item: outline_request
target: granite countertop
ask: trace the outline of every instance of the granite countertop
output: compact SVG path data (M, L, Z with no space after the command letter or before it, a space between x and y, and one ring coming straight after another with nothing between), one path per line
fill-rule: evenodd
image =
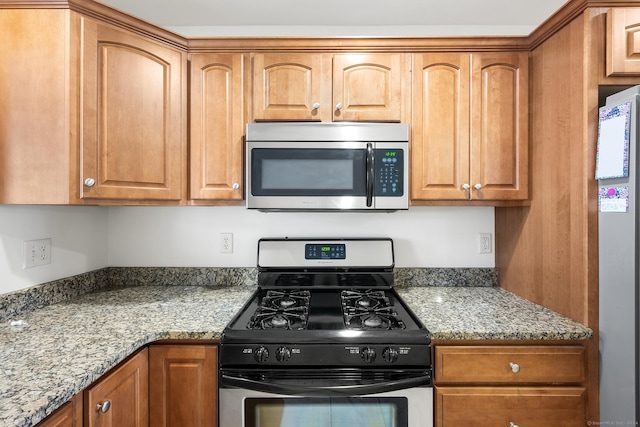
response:
M224 327L248 299L255 288L244 286L222 288L190 286L139 286L104 290L83 295L72 300L47 306L0 324L0 427L33 426L140 347L159 339L218 339ZM593 333L590 329L496 287L428 287L399 288L400 294L432 333L433 339L524 340L590 339ZM26 323L21 326L11 326L18 319Z

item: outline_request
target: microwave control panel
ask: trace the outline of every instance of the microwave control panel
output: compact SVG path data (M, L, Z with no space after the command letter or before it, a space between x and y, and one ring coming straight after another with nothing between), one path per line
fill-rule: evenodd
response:
M404 150L400 149L375 149L374 156L374 168L375 174L374 195L386 197L399 197L403 196L404 182L403 183L404 171Z

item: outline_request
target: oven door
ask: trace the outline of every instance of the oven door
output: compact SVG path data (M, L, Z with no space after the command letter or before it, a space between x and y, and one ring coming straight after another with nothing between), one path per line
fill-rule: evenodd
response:
M430 371L419 374L403 374L396 379L380 380L378 372L337 370L327 371L288 371L279 379L276 371L246 375L223 370L221 374L219 401L221 426L256 427L369 427L374 426L405 427L421 426L433 427L433 393Z

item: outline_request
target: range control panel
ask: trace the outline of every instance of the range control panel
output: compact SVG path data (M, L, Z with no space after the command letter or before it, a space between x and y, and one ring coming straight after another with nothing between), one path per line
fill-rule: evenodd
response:
M374 175L375 173L374 192L374 196L396 197L400 197L404 195L404 150L400 149L375 149L374 158Z
M221 365L265 365L316 366L320 365L335 366L379 366L383 365L422 366L431 364L431 353L429 345L386 345L382 344L342 345L336 345L329 348L325 345L305 344L301 345L279 344L260 344L254 345L230 344L225 346L224 357L221 361Z

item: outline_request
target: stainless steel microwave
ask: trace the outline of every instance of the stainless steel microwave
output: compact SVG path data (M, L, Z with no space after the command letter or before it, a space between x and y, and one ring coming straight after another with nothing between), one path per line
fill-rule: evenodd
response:
M246 179L246 208L268 211L279 210L370 211L391 211L408 209L408 151L409 129L407 124L391 123L280 123L253 123L247 125L246 138L247 150Z

